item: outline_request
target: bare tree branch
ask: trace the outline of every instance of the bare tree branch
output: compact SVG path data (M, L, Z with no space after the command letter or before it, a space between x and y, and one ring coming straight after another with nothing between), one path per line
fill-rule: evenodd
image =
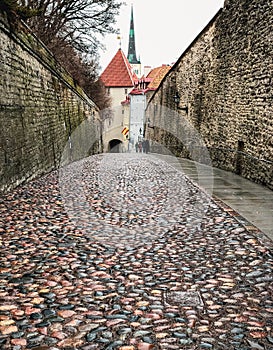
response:
M99 43L100 37L108 33L116 32L114 25L116 22L116 16L119 12L119 10L123 3L117 0L31 0L17 0L22 6L26 6L33 10L37 10L40 15L32 18L28 19L28 24L43 41L48 44L53 36L69 39L69 43L74 46L74 35L78 32L77 39L86 45L80 45L81 48L86 50L89 42L92 51L96 45L101 46ZM79 45L75 43L75 48L78 50Z
M101 42L101 38L104 34L116 32L114 28L116 21L116 17L123 3L118 0L0 0L0 7L5 9L17 20L23 18L40 39L45 43L55 56L73 77L74 79L86 92L102 110L107 109L110 105L111 101L102 82L98 76L98 48L103 46ZM110 110L103 114L103 118L107 118L111 115Z

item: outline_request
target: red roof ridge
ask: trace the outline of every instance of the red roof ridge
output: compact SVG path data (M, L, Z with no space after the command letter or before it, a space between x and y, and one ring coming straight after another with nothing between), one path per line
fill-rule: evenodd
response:
M159 67L157 67L152 69L147 76L147 77L152 79L151 84L150 82L149 87L150 89L154 88L157 88L162 80L169 70L170 70L171 66L167 65L163 65Z

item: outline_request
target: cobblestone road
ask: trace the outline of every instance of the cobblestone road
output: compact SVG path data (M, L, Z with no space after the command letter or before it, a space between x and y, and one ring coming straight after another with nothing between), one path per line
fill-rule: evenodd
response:
M241 349L273 349L273 254L272 243L251 226L243 227L229 209L211 198L194 185L182 174L163 161L149 155L129 154L111 154L94 156L52 173L3 196L0 201L0 242L1 246L0 269L0 349L28 349L44 350L71 349L136 350L155 349Z

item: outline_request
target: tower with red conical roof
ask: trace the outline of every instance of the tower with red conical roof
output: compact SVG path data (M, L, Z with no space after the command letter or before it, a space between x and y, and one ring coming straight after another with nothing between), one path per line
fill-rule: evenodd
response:
M104 121L104 131L103 135L104 151L110 151L121 152L128 149L128 141L129 134L124 135L122 132L125 127L129 129L130 104L129 99L129 93L137 83L138 79L126 57L122 50L118 48L118 51L103 72L100 77L105 86L112 101L111 104L111 116Z

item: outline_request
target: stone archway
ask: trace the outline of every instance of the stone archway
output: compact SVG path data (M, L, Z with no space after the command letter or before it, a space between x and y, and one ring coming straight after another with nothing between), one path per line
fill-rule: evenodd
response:
M118 139L111 139L113 140L109 141L108 151L111 153L118 153L122 152L122 141Z

